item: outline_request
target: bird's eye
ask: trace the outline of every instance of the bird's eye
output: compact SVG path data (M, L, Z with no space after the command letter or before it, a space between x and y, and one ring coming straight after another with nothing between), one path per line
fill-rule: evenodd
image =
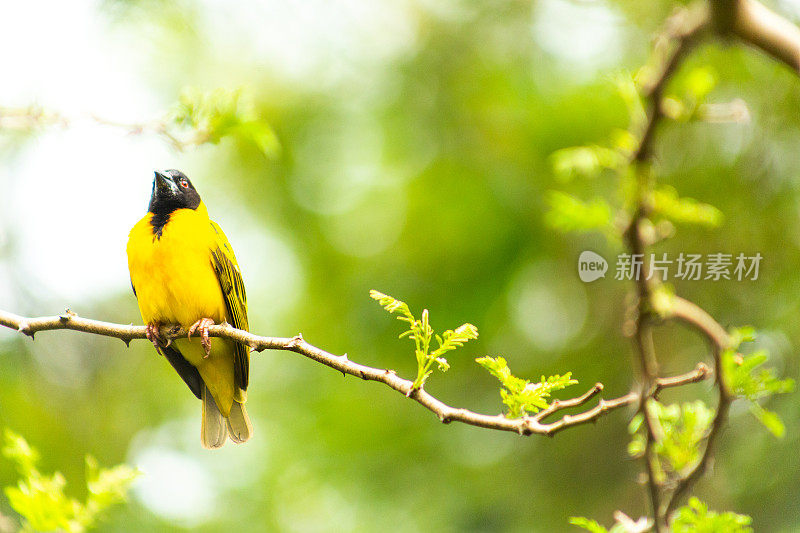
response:
M189 184L187 180L183 179L181 179L179 183L181 187L186 188L190 187L189 186Z

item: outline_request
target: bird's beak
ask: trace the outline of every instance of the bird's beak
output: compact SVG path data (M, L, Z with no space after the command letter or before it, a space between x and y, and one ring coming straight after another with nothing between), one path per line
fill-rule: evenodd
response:
M154 187L155 191L159 196L166 197L176 195L179 191L177 186L169 176L159 171L155 171Z

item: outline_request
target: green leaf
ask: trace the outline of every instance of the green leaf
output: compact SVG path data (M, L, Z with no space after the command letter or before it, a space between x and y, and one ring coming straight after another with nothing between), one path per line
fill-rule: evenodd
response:
M662 100L662 109L668 117L678 121L684 122L698 118L700 107L717 84L717 76L711 69L705 66L700 66L689 71L684 75L678 77L673 85L673 92Z
M194 88L187 88L180 94L179 101L170 114L170 121L176 126L194 131L194 135L190 142L194 144L210 143L215 144L225 137L234 137L253 144L267 157L277 157L280 152L280 144L276 135L268 123L258 118L254 111L252 98L241 88L232 90L219 88L209 92L204 92Z
M40 458L39 454L35 449L31 448L25 439L11 430L6 428L4 432L4 438L5 442L2 451L2 455L16 463L19 473L23 476L28 476L30 472L35 470L35 467Z
M653 444L653 450L658 458L662 476L680 476L695 467L700 459L700 444L706 437L714 417L714 411L709 408L700 400L680 405L676 404L665 405L653 400L647 403L648 412L656 421L661 433ZM644 451L645 441L642 415L636 415L629 425L629 430L633 435L628 449L630 456L638 456Z
M794 379L779 379L775 376L774 369L757 369L767 361L769 355L763 350L757 351L747 356L743 356L735 353L731 350L725 350L722 358L723 370L726 381L732 392L737 396L753 401L773 395L791 392L794 388Z
M783 438L785 434L785 425L777 414L764 408L757 403L753 402L750 407L751 412L762 425L776 437L779 438Z
M672 533L750 533L754 530L750 526L752 520L749 516L728 512L720 513L708 510L707 505L695 497L691 497L687 505L678 509L675 514L671 526Z
M17 463L22 477L16 487L6 487L4 491L12 508L23 517L24 530L80 532L92 527L96 524L100 514L108 507L123 500L129 485L138 473L126 465L121 465L108 469L100 468L92 457L87 456L87 481L88 495L85 504L65 494L66 480L58 471L50 476L41 473L34 467L39 455L22 437L6 429L3 454Z
M698 101L704 99L715 87L717 83L717 76L711 68L707 66L700 66L694 68L687 74L683 80L684 89L686 93Z
M433 352L432 356L437 357L446 352L454 350L470 340L478 339L478 330L473 324L466 323L453 330L448 330L444 332L442 336L436 336L439 347Z
M89 500L89 507L93 508L96 514L113 504L125 501L128 487L139 474L138 470L124 464L117 465L111 468L100 468L95 458L87 455L86 459L87 477L87 487L90 495Z
M741 326L743 327L733 328L729 333L731 340L731 345L729 348L734 351L738 349L741 344L745 342L753 342L756 338L756 330L751 326Z
M503 357L494 358L486 356L476 359L476 362L482 366L501 382L503 387L500 391L502 401L508 407L507 418L515 418L530 412L534 413L549 406L546 400L553 391L560 390L579 382L571 378L571 371L563 375L554 375L549 377L541 376L541 380L537 383L533 383L514 376Z
M776 377L773 369L758 369L769 359L765 350L757 351L747 356L742 356L731 349L723 352L722 357L723 376L732 393L736 396L750 402L750 412L775 436L779 438L785 434L785 427L777 414L764 408L757 402L762 399L773 395L791 392L794 388L794 379L780 379Z
M681 198L672 186L661 186L653 192L653 213L673 222L681 224L692 224L710 227L717 227L722 223L724 218L722 212L715 207L709 204L702 203L692 198Z
M409 329L400 335L400 338L409 337L415 342L415 355L417 362L417 376L413 384L414 389L422 388L426 380L433 372L432 367L435 362L440 371L446 371L451 367L443 355L460 347L467 341L478 338L478 330L474 325L467 323L463 324L454 330L448 330L438 336L430 325L428 309L424 309L419 320L416 319L405 302L375 290L370 290L370 297L378 302L388 313L399 313L398 319L409 323ZM433 352L430 345L433 339L437 340L438 346Z
M563 232L575 231L580 232L599 230L606 232L614 232L612 211L611 207L605 199L598 198L585 202L563 192L557 191L549 191L547 199L549 210L545 216L545 221L550 227Z
M572 525L580 527L593 533L608 533L608 530L604 527L600 525L597 521L583 517L570 517L568 522Z
M625 155L617 150L595 145L564 148L553 152L550 157L552 166L555 173L562 181L568 181L575 177L586 177L593 178L599 175L602 170L609 169L615 170L628 163Z
M370 296L371 298L378 301L381 306L387 311L391 313L399 312L404 316L410 318L413 322L415 320L409 309L407 304L404 302L375 290L370 290Z

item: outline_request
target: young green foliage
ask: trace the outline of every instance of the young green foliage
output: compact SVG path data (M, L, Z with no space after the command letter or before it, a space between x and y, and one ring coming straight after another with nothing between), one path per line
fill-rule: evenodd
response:
M597 145L582 146L570 147L558 150L550 156L552 166L557 177L563 181L569 181L576 177L583 177L592 178L596 177L604 170L615 170L627 163L626 155L619 150Z
M700 202L692 198L681 198L672 186L662 186L653 191L652 206L654 215L679 224L691 224L709 227L717 227L722 223L724 218L722 212L714 206Z
M717 84L717 77L711 69L705 66L699 66L689 71L675 80L672 93L662 100L662 108L666 116L678 122L687 122L701 118L700 110L707 97Z
M436 335L429 322L429 314L427 309L423 310L420 320L416 319L405 302L399 300L375 290L370 290L370 297L379 302L384 309L392 314L399 313L398 320L409 323L409 329L401 334L400 338L408 336L415 342L415 354L418 366L417 375L413 385L413 389L420 389L433 371L432 367L435 362L441 371L446 371L450 368L447 361L442 355L461 346L468 341L478 337L478 330L474 325L467 323L463 324L454 330L447 330L440 335ZM431 342L435 337L438 347L431 352Z
M714 417L714 411L699 400L690 403L665 405L651 399L646 406L659 428L657 438L653 444L653 450L659 459L658 467L659 482L669 477L682 477L697 465L701 457L700 442L706 437ZM629 430L633 436L628 449L631 456L638 457L644 452L645 438L642 428L643 418L639 413L632 420L629 426Z
M794 379L778 379L775 375L774 369L759 368L768 360L768 353L764 350L760 350L748 355L738 354L738 349L741 343L755 340L755 332L752 327L737 328L731 332L732 341L730 348L722 353L722 367L723 377L730 391L738 398L748 401L750 412L774 435L779 438L785 434L785 426L777 414L764 408L758 401L777 394L787 393L794 390Z
M21 478L16 487L6 487L4 491L12 508L24 518L23 531L64 531L68 533L82 532L95 526L102 513L111 506L125 500L128 487L138 474L136 470L124 464L107 469L99 467L97 461L91 456L86 456L88 497L84 503L65 495L66 479L58 471L50 476L44 475L37 469L36 465L40 457L37 451L29 446L25 439L10 430L6 429L2 454L16 465Z
M620 180L621 203L617 207L601 197L585 202L563 192L550 191L548 199L550 209L544 218L550 226L561 231L600 231L611 241L618 241L619 233L613 222L617 219L616 211L633 210L637 201L634 175L637 170L631 164L631 158L641 142L641 133L646 122L646 114L639 88L652 82L649 78L656 74L650 65L641 68L635 78L629 75L619 75L616 79L617 92L627 107L630 118L629 129L615 131L607 145L588 145L563 148L550 155L555 176L563 183L577 177L595 178L607 170L616 172ZM667 117L680 121L702 119L700 111L708 95L716 85L716 76L707 67L698 67L677 78L671 95L662 99L662 107ZM674 223L717 227L723 222L723 215L716 207L690 198L681 198L673 187L660 187L649 193L653 220L663 219Z
M280 151L280 144L272 128L264 121L259 119L254 112L251 99L245 97L241 89L231 90L221 89L205 92L189 88L181 93L179 102L171 114L171 120L175 125L193 130L195 134L194 144L217 143L224 137L233 136L252 143L267 157L276 157Z
M547 199L550 208L544 217L547 224L557 230L564 232L573 232L600 231L610 235L616 231L612 222L612 209L606 200L599 198L586 202L568 194L558 191L549 191Z
M707 505L695 497L691 497L687 505L680 508L676 511L675 517L671 525L671 532L676 533L750 533L754 530L750 526L752 520L749 516L728 512L720 513L713 511L709 511Z
M749 516L728 512L720 513L713 511L709 511L707 505L695 497L690 497L688 504L676 510L669 529L673 533L752 533L751 525L752 520ZM594 520L583 517L570 517L569 523L593 533L629 533L633 531L642 532L651 530L652 523L641 519L636 523L623 515L617 517L617 521L611 529L607 529Z
M618 523L613 526L610 530L601 525L595 520L582 517L570 517L569 522L572 525L582 528L591 532L592 533L626 533L624 526Z
M652 520L646 517L642 517L635 521L620 511L614 512L615 523L609 530L594 520L583 517L570 517L569 523L587 530L593 533L642 533L652 530Z
M537 384L514 376L503 357L495 358L487 356L475 360L500 381L503 387L500 392L503 403L508 407L507 418L516 418L529 412L534 413L549 406L546 398L550 397L551 392L562 389L579 382L571 378L571 371L563 375L554 375L547 378L543 375Z
M733 350L726 350L722 355L723 372L729 388L734 395L749 402L749 408L752 414L776 437L783 437L785 433L785 426L777 414L765 408L757 401L772 395L791 392L794 388L794 381L790 379L779 379L775 376L774 369L757 368L767 362L768 356L767 351L761 350L745 356L738 354Z

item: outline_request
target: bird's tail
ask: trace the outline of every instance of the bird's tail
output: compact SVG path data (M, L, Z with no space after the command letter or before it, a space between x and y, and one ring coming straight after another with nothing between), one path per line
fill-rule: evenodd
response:
M202 388L202 405L201 443L203 447L207 449L216 449L222 447L226 440L227 436L227 430L225 420L207 386L203 383Z
M236 443L241 443L250 439L253 433L253 428L245 407L244 403L234 400L231 407L230 416L227 420L227 429L232 441Z

